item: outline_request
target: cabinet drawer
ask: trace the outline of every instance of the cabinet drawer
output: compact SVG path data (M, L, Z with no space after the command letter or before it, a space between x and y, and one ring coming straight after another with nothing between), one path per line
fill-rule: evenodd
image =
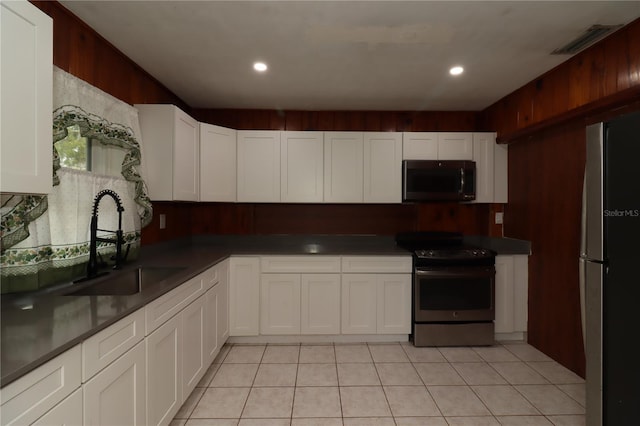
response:
M200 274L168 293L164 295L145 306L146 328L146 335L149 334L205 292L205 283L204 274Z
M0 395L2 418L2 424L7 426L28 424L32 423L68 396L81 385L81 346L78 345L67 351L3 388Z
M261 272L264 273L340 273L340 257L336 256L324 256L310 255L308 256L273 256L261 257Z
M342 273L412 273L412 258L409 256L344 256L342 259Z
M212 267L203 273L201 275L204 281L204 290L206 291L216 285L220 280L219 268L216 264L216 266Z
M145 326L145 313L143 308L135 312L89 338L82 343L82 351L83 363L82 380L85 382L101 370L119 357L133 347L144 338Z

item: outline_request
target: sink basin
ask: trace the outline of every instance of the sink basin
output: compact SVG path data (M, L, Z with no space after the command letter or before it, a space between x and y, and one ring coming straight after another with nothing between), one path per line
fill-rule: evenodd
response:
M96 278L96 282L85 286L79 289L75 289L65 294L68 295L132 295L154 286L162 282L167 278L185 269L182 267L140 267L135 269L115 272L103 277Z

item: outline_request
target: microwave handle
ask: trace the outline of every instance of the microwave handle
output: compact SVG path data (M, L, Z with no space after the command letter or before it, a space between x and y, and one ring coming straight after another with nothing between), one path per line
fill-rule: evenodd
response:
M464 193L465 181L465 171L463 167L461 167L460 170L460 186L459 193L462 194Z

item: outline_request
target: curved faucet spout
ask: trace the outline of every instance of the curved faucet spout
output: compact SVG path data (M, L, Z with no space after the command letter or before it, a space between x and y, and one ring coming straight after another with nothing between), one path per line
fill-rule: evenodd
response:
M100 265L98 264L97 242L101 242L114 244L116 248L115 262L114 269L119 269L124 259L122 255L122 246L124 242L122 227L122 213L124 210L120 197L114 190L106 189L99 192L95 197L93 205L90 229L91 236L90 241L90 246L89 261L87 267L87 279L97 276ZM98 211L100 202L105 196L109 196L114 199L116 205L116 209L118 213L118 231L108 231L116 234L116 238L106 238L97 236L98 226Z

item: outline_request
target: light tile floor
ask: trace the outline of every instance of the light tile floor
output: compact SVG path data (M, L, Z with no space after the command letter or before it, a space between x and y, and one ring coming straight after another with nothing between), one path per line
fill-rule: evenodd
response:
M505 342L492 347L452 348L416 348L409 343L393 344L265 345L226 345L172 422L170 426L358 426L500 426L584 426L585 388L584 380L526 343L518 342Z

